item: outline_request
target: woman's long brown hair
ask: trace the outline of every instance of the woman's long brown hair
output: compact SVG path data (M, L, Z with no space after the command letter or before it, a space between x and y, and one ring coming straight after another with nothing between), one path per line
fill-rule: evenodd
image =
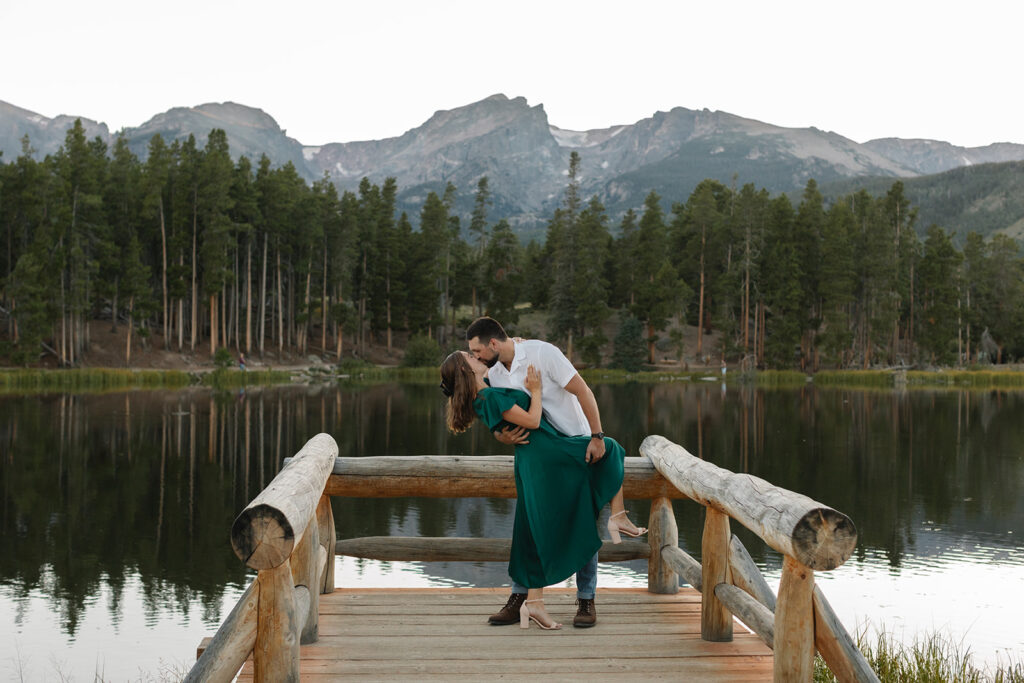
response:
M461 351L455 351L445 359L440 368L442 388L449 397L446 412L446 422L448 429L454 433L464 432L472 423L476 416L473 405L477 392L475 375Z

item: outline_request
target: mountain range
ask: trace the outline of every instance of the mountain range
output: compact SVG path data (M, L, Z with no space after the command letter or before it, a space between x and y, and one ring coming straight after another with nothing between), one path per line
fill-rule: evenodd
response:
M885 138L858 143L836 133L812 128L785 128L719 111L674 108L630 124L585 131L562 130L550 122L542 105L530 106L524 98L497 94L478 102L435 113L429 120L399 136L381 140L342 142L307 147L287 134L268 113L232 102L173 108L123 132L134 152L143 159L150 137L159 132L167 141L194 135L201 146L212 128L225 129L233 156L245 155L255 160L265 153L276 166L291 162L307 181L327 176L341 189L356 189L363 176L378 184L391 175L399 182L399 206L415 220L428 191L442 192L449 181L458 188L457 211L468 214L478 179L486 174L492 194L491 218L507 218L523 236L537 236L564 194L569 155L576 150L581 158L580 188L584 197L598 195L614 218L629 208L639 208L648 191L658 191L667 210L673 201L684 201L698 182L706 178L742 185L748 183L796 198L811 177L824 188L845 189L863 178L888 187L897 178L920 187L920 178L988 164L1024 161L1024 144L1006 143L967 148L936 140ZM55 152L63 143L65 130L79 117L62 115L52 119L0 101L0 160L10 161L22 153L22 138L27 134L37 157ZM985 177L1000 178L994 191L1004 194L1018 189L1020 172L1007 170L1009 187L998 168ZM986 226L986 231L1019 229L1024 215L1001 215ZM114 135L105 124L81 117L88 135L112 142ZM977 210L967 216L939 216L938 224L965 233L964 220L977 218ZM974 196L971 201L976 209L985 210L985 198Z

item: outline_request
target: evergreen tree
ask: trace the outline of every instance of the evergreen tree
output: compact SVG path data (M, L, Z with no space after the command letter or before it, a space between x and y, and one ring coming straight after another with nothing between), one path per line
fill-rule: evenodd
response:
M442 310L443 265L446 252L446 241L448 234L448 211L441 199L436 193L430 192L425 200L420 218L420 229L413 242L409 273L409 329L412 334L425 334L436 339L435 328L443 323Z
M765 357L775 367L791 367L794 362L794 353L799 350L802 330L804 326L804 301L801 286L803 279L796 238L794 210L787 197L783 195L772 201L770 210L764 262L762 266L762 278L765 291L765 303L770 315L765 322Z
M169 205L167 200L170 190L169 184L173 160L170 152L159 132L150 138L147 157L142 177L142 219L156 224L155 233L159 235L160 253L159 267L161 287L161 304L163 344L164 349L169 348L171 319L169 297L168 211Z
M924 252L918 271L920 297L918 299L920 325L917 336L918 342L932 363L949 363L955 359L957 350L956 337L958 330L957 308L959 284L958 279L962 257L953 246L951 236L935 225L929 227L924 246Z
M668 235L663 213L660 206L660 198L654 191L646 196L637 234L637 267L641 277L636 286L635 304L630 308L631 314L644 323L647 329L648 362L654 363L654 346L656 339L656 332L664 329L670 317L679 312L689 298L690 290L678 276L668 257Z
M817 357L816 341L815 337L823 319L820 287L821 253L826 217L823 198L814 179L810 179L806 184L802 200L798 207L794 228L794 244L797 258L801 268L801 280L800 285L802 296L801 304L804 310L804 327L801 337L801 350L802 368L812 354ZM813 363L813 369L817 369L816 359Z
M521 292L523 281L522 255L518 240L506 220L501 220L494 227L484 255L484 277L481 289L486 314L509 326L516 324L519 318L519 312L516 305Z
M386 348L390 354L393 346L392 335L394 330L402 326L403 320L400 302L404 300L404 284L402 276L405 266L407 243L400 238L405 226L397 227L394 219L397 185L395 178L389 176L383 185L376 223L376 231L378 261L374 283L374 301L379 304L375 307L375 328L385 330Z
M58 296L60 315L57 349L61 365L75 365L88 346L88 321L96 292L97 252L107 237L108 227L103 204L103 190L106 182L107 168L106 145L97 138L91 143L86 140L82 120L78 119L67 132L64 145L51 160L57 184L52 216L57 226L56 240L57 250L50 264L61 271L59 291L51 293Z
M210 132L199 169L199 177L196 207L201 230L199 253L201 259L203 291L208 300L210 319L210 353L212 357L219 345L218 340L219 325L223 314L218 305L218 298L230 274L228 267L228 251L232 243L232 223L229 213L232 207L231 189L234 166L230 156L226 133L221 129L215 129Z
M120 258L122 273L121 287L127 311L127 327L125 361L125 366L130 368L133 339L137 319L136 314L141 313L143 318L151 313L153 306L152 289L150 283L150 268L142 263L142 248L137 233L132 231Z
M16 364L27 365L38 360L44 341L52 334L54 322L62 316L60 301L52 295L58 291L64 274L60 269L53 268L53 260L58 250L51 224L44 222L38 226L31 244L20 256L10 278L11 299L16 303L12 311L19 334L16 339L12 359Z
M885 219L876 201L864 190L851 197L851 204L857 224L855 229L854 250L859 256L857 264L857 313L855 321L855 343L861 358L862 366L866 368L873 364L878 348L888 349L897 316L895 241L893 225Z
M757 191L753 185L748 183L742 187L736 198L734 220L737 226L738 255L742 291L740 298L739 327L742 333L735 343L745 355L752 351L756 359L763 360L762 348L763 327L760 323L764 309L763 291L760 270L765 244L765 233L770 200L766 190Z
M726 189L717 181L705 180L698 185L688 199L682 219L682 231L686 236L684 251L697 266L697 317L698 335L696 352L699 357L703 354L703 337L705 329L709 327L710 310L708 295L713 280L714 266L717 261L714 255L718 234L722 227L723 217L719 209L716 193L720 193ZM676 210L677 218L675 224L679 224L679 212ZM676 233L680 232L680 227L673 227Z
M1024 264L1020 256L1020 247L1014 239L1004 234L997 234L989 242L987 252L986 300L983 305L986 312L986 325L999 350L995 362L1000 363L1006 362L1006 349L1017 349L1020 353L1022 344L1022 330L1024 330Z
M476 282L484 280L485 258L489 235L487 217L488 209L492 202L490 194L488 177L483 175L478 182L476 192L474 196L474 206L469 226L470 241L472 239L471 266L474 271L473 283L471 287L471 304L475 315L479 317L480 309Z
M631 207L625 213L620 224L619 237L615 239L611 250L614 255L612 262L613 268L614 285L610 293L609 304L616 307L631 306L635 305L636 289L639 274L637 269L640 258L637 250L638 246L636 215Z
M844 368L848 360L847 353L853 342L851 306L854 300L855 271L852 238L856 224L854 215L847 201L841 200L828 210L822 230L819 291L823 329L820 339L820 346L831 361Z
M523 290L520 298L530 302L531 306L536 310L546 309L550 298L550 282L548 266L548 255L545 247L541 245L535 240L530 240L524 249L523 260Z
M620 319L619 329L614 340L611 367L624 369L628 372L636 372L641 369L648 353L643 337L643 328L641 322L631 315L623 315Z
M580 156L574 150L569 157L568 182L562 207L556 209L548 227L548 241L545 245L549 255L550 299L549 304L552 330L555 337L567 339L566 356L573 361L573 336L579 327L578 308L579 302L575 296L577 272L580 261L578 245L579 235L579 174Z
M138 242L137 233L140 227L141 199L140 185L141 169L138 160L128 147L127 141L122 134L117 137L109 167L109 180L104 189L104 201L109 229L96 244L97 264L100 277L98 291L111 301L111 317L112 329L116 331L122 303L127 303L121 296L121 277L126 265L123 258L125 248L134 240L139 252L136 257L141 261L141 248Z
M8 332L11 340L16 346L20 340L18 307L19 299L15 293L19 287L16 273L21 257L27 254L48 212L46 197L52 193L53 179L46 166L35 161L28 136L23 136L21 155L5 166L0 165L0 172L3 178L0 199L0 230L3 236L4 268L0 275L0 300L10 313ZM41 310L46 311L45 302L24 301L25 305L34 306L44 303ZM27 291L34 291L39 284L26 283ZM44 313L41 319L44 326L51 319ZM40 346L36 340L32 345L34 353ZM54 296L52 291L45 294L48 298ZM28 266L27 261L22 274Z
M983 327L984 315L982 302L984 297L982 293L985 287L985 279L987 248L984 239L978 232L970 231L966 237L963 254L961 301L961 323L963 331L963 356L968 362L972 362L978 350L978 344Z
M577 334L583 360L590 366L599 366L601 356L600 349L609 341L601 328L611 312L608 306L608 282L606 278L606 263L608 259L611 239L607 227L607 217L603 206L595 196L580 213L577 225L577 244L578 258L572 293L576 304Z
M232 242L235 246L235 267L232 279L232 291L236 294L234 298L235 344L236 349L243 349L246 354L251 353L253 348L254 280L253 259L258 257L257 231L262 223L259 204L259 197L251 161L243 155L238 160L234 170L230 192L231 207L230 216L233 232Z

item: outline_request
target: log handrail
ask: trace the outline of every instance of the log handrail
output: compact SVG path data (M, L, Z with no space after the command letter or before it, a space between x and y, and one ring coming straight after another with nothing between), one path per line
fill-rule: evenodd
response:
M247 566L258 570L257 576L217 631L184 679L187 683L232 681L247 658L253 656L256 681L299 681L299 645L316 641L318 637L319 605L318 594L334 592L334 526L329 497L323 492L338 452L337 443L328 434L318 434L308 441L295 457L291 458L265 489L238 515L231 528L231 543L236 554Z
M424 455L420 456L373 456L336 458L325 492L332 496L385 498L390 497L469 497L516 498L513 474L514 456L456 456ZM627 457L625 461L624 496L629 499L684 498L684 494L663 477L647 458Z
M839 681L863 683L879 681L814 581L814 570L834 570L851 556L858 536L853 522L846 515L809 498L750 475L734 473L692 456L682 447L661 436L649 435L641 444L640 451L666 479L686 497L706 506L701 564L671 541L661 541L659 556L668 569L680 575L702 594L702 637L707 640L731 640L731 615L736 615L774 651L774 681L811 681L815 649ZM736 519L784 556L783 572L777 599L738 538L729 534L728 519Z
M254 569L271 569L286 561L310 524L316 517L316 509L338 453L337 445L332 437L322 433L311 438L294 458L290 459L265 489L238 515L231 528L231 542L235 553L246 565Z
M693 456L680 446L661 436L651 435L641 443L640 452L651 459L653 466L681 492L691 499L726 514L760 536L769 546L814 570L832 570L842 565L852 554L857 538L856 527L846 515L800 494L775 486L764 480L748 474L736 474Z

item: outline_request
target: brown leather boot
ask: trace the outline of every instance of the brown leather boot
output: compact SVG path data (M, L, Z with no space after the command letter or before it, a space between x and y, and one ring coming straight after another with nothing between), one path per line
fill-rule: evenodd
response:
M527 595L523 593L511 593L505 606L497 613L490 616L487 622L492 625L508 625L520 622L520 609L525 600Z
M573 627L586 628L592 627L597 623L595 599L577 599L576 603L579 608L574 618L573 623Z

